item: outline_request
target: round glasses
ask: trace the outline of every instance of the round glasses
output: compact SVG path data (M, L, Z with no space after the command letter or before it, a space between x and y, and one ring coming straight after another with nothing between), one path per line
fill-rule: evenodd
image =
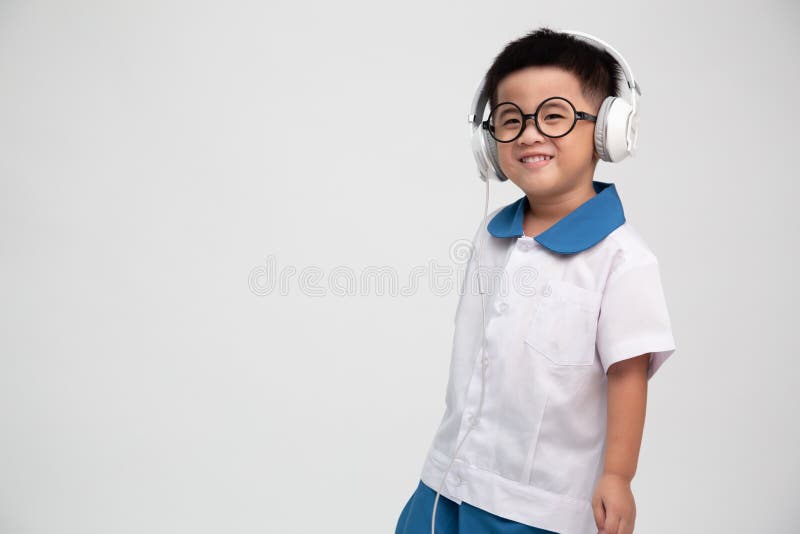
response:
M537 129L544 135L551 138L556 138L565 136L573 129L578 120L584 120L596 122L597 117L586 112L576 111L572 103L563 97L550 97L541 102L533 114L524 114L519 106L512 102L500 102L492 109L489 119L482 123L482 127L488 131L497 142L506 143L516 140L525 130L528 119L533 118Z

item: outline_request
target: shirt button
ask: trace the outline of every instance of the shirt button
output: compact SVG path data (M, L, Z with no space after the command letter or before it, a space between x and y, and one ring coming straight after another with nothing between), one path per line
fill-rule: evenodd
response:
M508 310L509 306L507 302L503 301L498 303L497 302L496 309L499 314L503 314Z
M544 287L543 291L543 295L546 297L547 297L551 296L552 292L552 288L549 283Z
M489 361L488 357L484 356L482 359L483 365L484 367L488 367Z
M523 251L527 251L531 250L532 246L528 241L523 240L519 240L517 244L519 249Z

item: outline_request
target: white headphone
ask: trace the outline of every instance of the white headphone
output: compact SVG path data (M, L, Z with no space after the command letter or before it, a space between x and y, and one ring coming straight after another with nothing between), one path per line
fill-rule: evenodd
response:
M602 160L610 162L618 162L635 153L638 137L638 99L637 94L641 96L640 86L635 80L632 72L623 56L607 43L591 35L579 31L560 30L560 33L567 33L607 51L616 59L624 74L631 93L630 103L619 97L610 96L605 98L599 110L594 132L595 147ZM485 180L493 175L494 179L501 182L508 180L500 168L497 157L496 142L488 131L482 127L483 115L490 96L485 87L486 77L484 76L477 88L468 117L472 138L472 148L479 171L480 179Z
M562 29L558 32L570 34L608 51L619 62L631 93L631 103L614 96L606 97L600 107L595 125L594 140L595 147L602 160L610 162L618 162L635 153L638 137L638 101L637 94L641 96L640 87L633 77L632 72L622 55L607 43L586 33ZM486 184L483 230L487 225L490 177L500 182L509 180L501 171L497 157L496 142L488 131L482 127L483 117L489 97L485 90L486 76L484 76L477 88L468 117L472 138L472 148L479 171L479 176ZM431 534L435 534L435 516L440 493L459 451L467 436L480 419L484 400L486 372L485 358L486 346L486 306L485 297L486 291L481 282L480 261L485 232L481 229L476 261L477 280L482 303L483 340L479 356L482 368L482 381L479 407L472 423L458 444L437 491L431 519Z

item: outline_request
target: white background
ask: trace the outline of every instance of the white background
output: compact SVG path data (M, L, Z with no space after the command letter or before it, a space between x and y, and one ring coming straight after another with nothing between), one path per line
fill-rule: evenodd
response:
M800 433L798 429L797 258L798 27L800 12L795 2L401 2L55 2L2 0L0 15L0 533L13 534L393 532L398 515L419 480L422 462L443 411L457 291L421 287L407 295L357 290L335 296L325 278L338 266L360 276L370 267L391 269L404 284L413 268L454 267L448 250L458 239L470 239L483 214L484 191L469 150L466 116L477 82L505 44L541 25L587 32L610 42L626 57L642 87L639 153L620 164L599 163L595 179L616 182L627 215L658 256L678 350L650 383L644 439L634 484L638 533L791 533L800 530ZM262 294L252 282L271 256L278 270L296 269L284 291ZM490 210L522 196L510 181L491 189ZM297 276L319 270L318 296Z

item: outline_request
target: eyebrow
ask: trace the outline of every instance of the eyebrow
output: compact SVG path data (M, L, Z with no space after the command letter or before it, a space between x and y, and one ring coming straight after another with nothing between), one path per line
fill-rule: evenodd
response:
M545 100L556 97L564 99L567 98L562 96L554 95L541 100L537 106L537 107L542 104ZM562 106L567 107L568 105L564 102L559 101L554 103L554 105ZM512 112L511 108L502 112L500 116L502 117L508 113ZM504 101L507 102L511 102L521 109L522 109L520 105L513 101Z

